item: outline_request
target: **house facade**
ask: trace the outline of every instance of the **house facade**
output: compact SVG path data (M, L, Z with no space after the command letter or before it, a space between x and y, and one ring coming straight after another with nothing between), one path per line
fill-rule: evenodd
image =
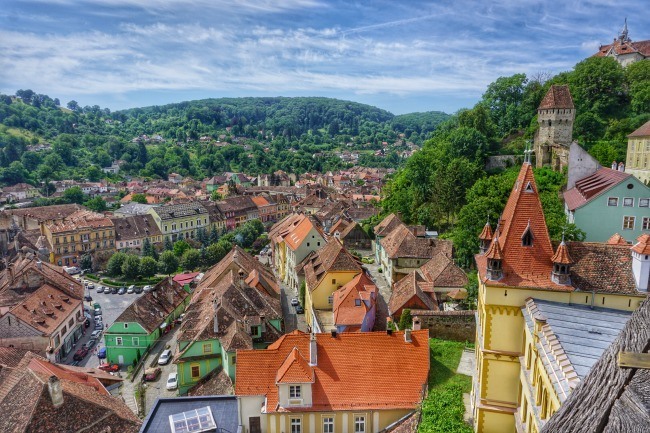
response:
M644 184L637 178L623 171L619 169L601 168L591 175L577 181L574 188L564 192L565 208L569 222L573 223L586 233L585 241L604 242L617 232L630 244L640 235L650 233L650 187Z
M162 233L156 224L152 215L148 214L145 215L138 215L121 218L110 218L113 222L115 230L115 246L118 251L125 251L132 250L141 252L146 239L153 245L163 243Z
M625 172L633 175L646 185L650 184L650 120L643 125L628 136L628 142L627 151Z
M378 293L378 289L374 283L365 272L362 272L333 293L333 324L337 332L368 332L372 331L375 323L376 313L376 305Z
M128 307L123 312L107 330L104 335L104 340L106 348L107 362L123 365L135 365L168 329L174 326L174 322L185 310L190 300L189 287L182 287L170 278L162 281L155 286L154 290L141 296Z
M237 378L235 392L240 404L239 414L243 432L271 433L290 432L338 432L377 433L413 414L419 406L424 395L429 369L428 331L410 331L386 333L377 332L330 334L307 334L297 331L283 336L265 350L241 350L237 352ZM382 365L381 373L377 372L376 365ZM394 392L397 385L400 391ZM394 362L399 357L400 363Z
M543 386L539 385L540 365L526 360L533 355L526 343L541 337L537 330L543 330L543 316L532 313L532 320L540 322L538 328L533 328L530 321L531 309L526 309L531 299L538 304L545 302L622 311L633 311L646 296L650 268L647 257L634 251L645 251L649 237L642 237L632 251L628 245L573 242L551 244L545 221L531 164L526 161L522 166L500 220L492 235L481 236L481 253L475 256L479 280L476 341L477 369L472 392L474 427L477 432L537 432L558 407L553 403L550 389L559 380L576 383L579 377L568 369L569 364L559 353L564 341L549 340L558 362L548 359L543 362L551 365L557 377ZM547 324L554 326L549 315ZM596 340L597 332L589 339Z
M185 203L153 207L147 211L153 217L155 222L162 234L163 240L168 239L173 242L182 239L196 239L198 229L209 229L209 223L208 212L202 204L198 202Z

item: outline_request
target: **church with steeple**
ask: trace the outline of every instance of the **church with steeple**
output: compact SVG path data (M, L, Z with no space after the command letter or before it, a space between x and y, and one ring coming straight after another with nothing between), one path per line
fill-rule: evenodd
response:
M626 18L623 28L616 39L615 37L611 44L605 45L601 45L598 52L593 56L600 57L612 57L624 67L638 61L650 58L650 40L639 41L635 42L630 39Z
M475 257L478 274L478 292L476 350L477 369L472 392L474 428L478 433L527 432L540 432L547 421L559 408L618 333L631 313L647 295L650 264L646 251L650 252L650 235L641 235L633 246L613 239L605 244L567 241L553 242L549 235L528 152L502 213L494 226L487 222L479 237L479 253Z

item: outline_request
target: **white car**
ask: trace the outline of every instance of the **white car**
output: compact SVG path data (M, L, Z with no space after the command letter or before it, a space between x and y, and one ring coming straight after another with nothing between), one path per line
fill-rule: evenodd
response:
M153 290L153 286L149 285L145 285L143 289L144 293L147 293L152 291Z
M163 351L158 360L158 365L165 365L169 363L171 359L172 354L170 349L167 349Z
M127 290L128 295L129 294L133 294L135 289L135 285L130 285Z
M177 389L178 384L177 381L177 373L173 372L169 374L166 385L166 389L168 390L172 390Z
M299 305L299 302L297 298L293 298L292 300L291 298L291 306L292 306L296 307L295 306Z

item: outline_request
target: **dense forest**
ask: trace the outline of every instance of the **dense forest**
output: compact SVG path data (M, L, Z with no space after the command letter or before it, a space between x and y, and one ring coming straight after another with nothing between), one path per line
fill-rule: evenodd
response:
M410 149L408 144L421 145L449 115L439 112L417 113L399 116L368 105L327 98L230 98L201 100L113 112L98 106L81 107L74 101L68 102L66 108L61 107L60 101L30 90L18 90L14 96L0 95L0 183L11 184L24 181L38 184L64 178L96 180L104 176L100 168L110 166L114 160L123 160L122 173L164 179L171 171L201 179L224 171L242 171L252 175L280 170L295 173L343 169L347 164L338 155L345 150L358 153L358 165L381 167L398 167L403 160L399 153ZM30 150L29 146L44 143L52 146ZM155 139L133 140L146 135Z
M478 236L489 214L495 220L502 210L516 177L516 168L500 173L486 173L485 158L492 154L523 154L524 147L532 139L537 128L536 108L552 84L568 84L577 110L573 138L606 167L613 161L625 161L627 142L626 136L650 119L650 61L640 61L623 68L613 59L591 57L577 64L573 70L552 77L541 74L530 78L523 74L500 78L488 86L480 101L471 109L463 110L436 128L431 139L425 142L422 150L413 155L393 177L384 190L383 213L399 212L406 222L422 224L440 231L446 237L453 239L460 263L465 266L472 264L472 255L478 251ZM580 239L585 236L572 225L566 223L559 192L566 183L566 173L555 173L545 167L535 171L543 206L551 237L558 241L563 232L568 239Z

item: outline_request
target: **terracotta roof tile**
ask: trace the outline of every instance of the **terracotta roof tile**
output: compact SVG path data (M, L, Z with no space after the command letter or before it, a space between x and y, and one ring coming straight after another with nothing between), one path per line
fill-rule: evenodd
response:
M386 236L379 241L381 245L387 253L388 257L392 259L400 257L425 258L430 258L441 251L451 257L453 249L453 245L449 240L427 239L415 236L407 226L400 224Z
M386 236L395 229L399 225L403 224L397 215L392 213L386 217L378 224L373 228L374 232L376 236Z
M491 240L493 237L493 233L490 225L487 221L479 237L480 240Z
M564 193L564 198L568 209L572 211L582 206L608 190L619 184L631 176L631 174L608 168L600 168L594 173L577 181L574 187Z
M335 325L362 325L366 315L375 308L378 290L373 281L369 278L365 272L361 272L350 281L339 289L333 293L333 316ZM360 302L356 305L358 299Z
M538 108L539 109L574 109L574 104L568 85L552 85L542 100Z
M327 275L332 272L350 272L357 273L362 272L362 268L358 259L348 252L338 239L333 239L309 258L309 261L305 263L303 267L307 286L312 291L316 289Z
M639 53L646 57L650 57L650 40L634 42L630 41L622 41L619 39L615 39L614 43L601 46L598 53L593 56L598 57L606 57L611 51L617 55L621 55L635 53Z
M567 264L572 264L573 262L565 242L563 240L559 245L555 253L551 259L552 263Z
M294 347L278 370L276 377L276 383L313 383L314 379L314 371L300 352L297 347Z
M411 272L406 276L401 279L394 284L388 304L390 314L395 314L408 303L416 298L429 310L435 311L439 310L435 293L432 289L432 283L426 280L426 279L419 270Z
M639 254L646 255L650 254L650 235L644 234L637 238L637 242L632 248L633 251Z
M647 122L637 129L627 136L630 137L646 137L650 136L650 121L647 121ZM648 41L649 43L649 48L650 46L650 41Z
M614 245L628 245L627 241L618 233L616 233L610 237L606 242L607 244Z
M468 282L468 278L464 271L454 263L450 257L443 253L438 253L430 260L420 267L420 272L425 276L427 280L433 283L433 287L446 287L444 288L454 287L463 288Z
M237 352L235 395L239 396L250 395L266 395L266 413L289 412L305 412L343 410L414 409L421 403L427 380L429 369L428 330L411 332L411 343L405 342L404 332L394 332L391 336L383 332L351 333L339 334L334 338L327 334L316 334L317 346L317 365L313 366L312 407L280 407L278 389L275 382L278 371L295 347L302 353L309 353L309 334L298 332L285 335L265 350L246 350ZM378 365L382 366L380 371L376 370ZM393 361L400 358L399 364Z

